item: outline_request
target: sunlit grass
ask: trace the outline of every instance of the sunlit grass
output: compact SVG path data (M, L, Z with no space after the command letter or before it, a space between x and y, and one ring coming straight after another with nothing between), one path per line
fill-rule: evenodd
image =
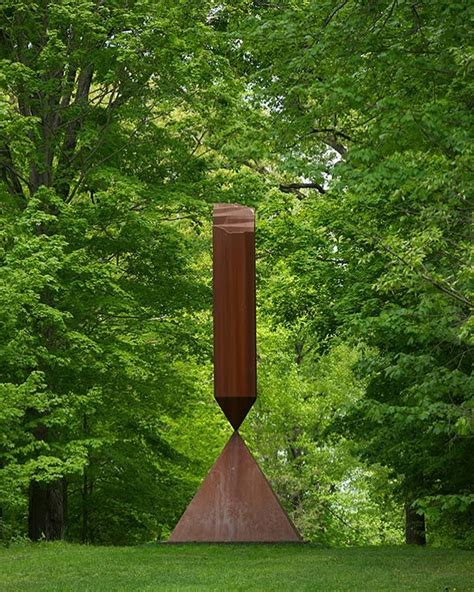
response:
M387 547L324 549L308 545L156 545L134 547L105 547L83 546L60 543L45 543L34 545L17 545L0 550L0 591L59 591L63 592L158 590L211 590L226 591L271 590L358 591L406 591L453 592L474 590L474 552L469 551L406 547Z

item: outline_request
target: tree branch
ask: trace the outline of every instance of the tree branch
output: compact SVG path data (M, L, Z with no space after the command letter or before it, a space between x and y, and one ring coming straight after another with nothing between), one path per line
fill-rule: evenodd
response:
M313 182L300 182L302 183L279 184L279 190L283 192L290 193L298 193L302 189L315 189L321 194L325 194L326 190L320 184Z
M323 26L326 27L337 14L348 4L349 0L346 0L334 8L331 13L327 16L323 23Z
M445 294L455 299L470 308L474 308L474 303L449 285L445 282L443 283L437 280L430 275L425 265L421 262L422 272L419 273L423 279ZM405 265L409 267L416 272L416 269L407 260L382 243L381 247Z
M351 137L345 133L334 128L315 128L311 130L311 133L329 133L335 136L336 137L340 137L348 141L352 141Z
M0 150L0 166L1 174L7 186L10 193L22 201L22 205L26 205L26 201L20 181L21 180L28 184L26 180L21 177L14 167L11 152L8 146L4 145Z

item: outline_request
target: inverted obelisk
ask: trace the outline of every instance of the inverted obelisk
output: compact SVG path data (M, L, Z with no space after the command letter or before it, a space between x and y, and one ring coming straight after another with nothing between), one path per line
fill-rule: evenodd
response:
M214 396L234 429L238 429L256 399L256 310L255 287L255 222L254 213L251 208L235 205L219 204L214 206L213 227L213 289L214 349Z
M173 531L168 542L300 542L301 538L279 502L259 467L237 431L256 398L256 314L255 291L255 220L252 208L230 204L219 204L214 207L213 231L214 361L214 393L216 399L235 431Z

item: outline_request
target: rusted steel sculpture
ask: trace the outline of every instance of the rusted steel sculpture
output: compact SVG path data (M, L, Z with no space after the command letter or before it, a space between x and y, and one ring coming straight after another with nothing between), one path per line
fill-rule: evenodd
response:
M256 313L255 290L255 219L253 210L246 207L222 204L214 207L213 240L214 364L214 389L215 397L232 426L237 430L256 399Z
M242 206L229 204L214 205L213 250L214 333L214 391L216 399L235 431L172 533L168 542L300 542L301 538L286 514L256 462L237 431L256 398L256 317L255 294L255 221L253 209Z

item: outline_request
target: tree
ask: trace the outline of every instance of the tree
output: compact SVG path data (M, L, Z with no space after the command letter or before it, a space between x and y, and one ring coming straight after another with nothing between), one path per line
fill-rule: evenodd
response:
M203 251L199 215L207 209L208 172L215 164L200 146L214 119L225 115L215 107L232 93L222 75L226 61L218 54L215 30L208 22L209 3L181 6L171 2L8 2L1 5L1 124L0 137L2 229L1 243L2 273L1 312L2 438L1 460L4 518L9 525L22 518L25 488L29 490L29 537L62 538L69 506L71 536L84 540L129 541L158 536L169 527L196 477L188 471L190 459L176 442L175 425L192 415L192 404L200 392L197 377L208 371L209 337L205 335L206 348L195 342L209 325L207 277L198 263ZM188 450L198 475L212 448ZM213 408L207 408L211 435L219 429Z
M472 148L468 131L472 122L468 95L467 8L463 3L444 2L433 4L379 1L370 3L331 2L243 4L247 20L236 25L235 35L240 41L241 66L252 78L251 94L256 104L265 108L272 132L267 138L278 158L273 161L273 174L280 175L280 188L294 197L283 199L270 221L280 239L269 256L275 269L284 269L291 291L283 291L284 280L274 298L282 319L309 329L313 342L320 345L337 335L370 345L361 369L369 379L366 397L356 404L352 416L345 417L339 428L360 441L363 456L391 467L402 480L400 495L405 500L409 521L419 511L432 516L432 541L451 524L459 524L455 536L463 538L472 514L472 468L469 453L473 438L471 369L472 361L469 222L471 218L469 163Z

